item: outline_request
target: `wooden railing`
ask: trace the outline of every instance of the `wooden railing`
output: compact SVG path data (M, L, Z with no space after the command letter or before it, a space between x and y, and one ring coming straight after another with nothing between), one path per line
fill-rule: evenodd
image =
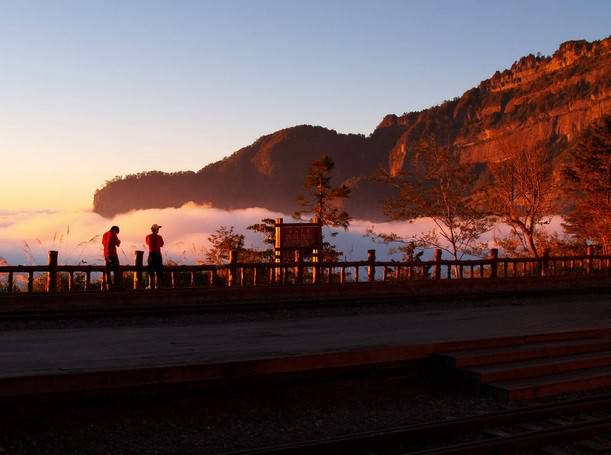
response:
M546 253L540 258L520 258L498 257L498 250L491 250L491 255L485 259L463 260L442 260L440 250L436 250L432 261L376 261L375 250L369 250L368 260L341 262L312 262L306 261L290 262L244 263L238 261L237 253L231 252L229 263L221 265L165 265L163 287L176 288L188 288L222 286L232 287L251 286L281 286L330 283L337 284L367 282L401 282L410 280L471 279L489 278L494 279L567 275L605 275L611 273L611 255L597 255L589 248L586 255L578 256L551 256ZM0 293L25 292L91 291L107 289L106 267L102 265L58 265L58 252L50 250L48 265L21 266L0 266ZM143 251L137 251L134 265L122 265L120 269L123 287L139 289L146 287L145 274L147 268L143 263Z

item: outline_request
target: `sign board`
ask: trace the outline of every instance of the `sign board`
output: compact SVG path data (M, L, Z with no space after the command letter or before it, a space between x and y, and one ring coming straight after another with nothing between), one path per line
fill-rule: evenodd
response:
M321 248L322 236L321 225L316 223L276 223L276 240L275 245L276 249L287 250L312 250Z

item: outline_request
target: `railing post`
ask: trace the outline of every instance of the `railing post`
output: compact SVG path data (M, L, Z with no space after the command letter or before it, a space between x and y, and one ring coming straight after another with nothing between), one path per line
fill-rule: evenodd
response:
M593 269L593 261L594 249L593 245L588 245L587 248L586 253L587 257L586 262L586 272L588 275L592 273Z
M313 262L312 271L312 283L315 284L319 284L320 280L320 274L321 270L319 265L315 265L320 262L321 256L321 250L319 249L314 249L312 253L312 264Z
M209 283L210 287L212 287L216 285L216 269L213 265L213 267L210 271L209 278Z
M544 276L548 275L549 263L550 250L549 248L545 248L543 254L541 258L541 265L540 276Z
M490 251L491 271L490 277L493 278L497 278L498 274L498 249L493 247Z
M275 265L273 269L273 282L279 284L284 284L284 275L283 268L278 265L284 261L284 255L282 251L277 248L274 252L274 261Z
M48 252L48 264L49 268L47 284L47 292L57 292L57 274L58 256L58 252L53 250Z
M299 250L295 250L294 253L294 261L296 265L294 270L295 278L295 284L302 284L303 282L303 267L301 251Z
M270 285L276 284L275 283L275 274L276 268L271 264L268 270L268 280Z
M282 249L282 233L283 218L275 218L275 236L274 259L274 263L282 263L284 259ZM273 282L283 284L283 275L281 267L274 267L273 272Z
M237 275L237 270L238 250L229 250L229 265L230 265L228 273L228 286L231 287L235 286L236 279Z
M375 270L376 252L374 249L370 249L369 251L368 249L368 281L371 282L375 281Z
M434 252L434 279L438 280L441 279L441 261L442 253L441 249L437 248L436 248Z
M12 271L11 270L8 274L7 291L8 293L12 293L13 292L14 282L14 275Z
M135 264L136 270L133 277L133 289L139 289L143 287L143 263L144 251L136 250L135 253Z

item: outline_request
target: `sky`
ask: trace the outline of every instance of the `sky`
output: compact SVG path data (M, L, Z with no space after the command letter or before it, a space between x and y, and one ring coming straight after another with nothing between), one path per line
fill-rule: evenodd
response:
M471 0L389 1L330 0L322 1L272 0L244 1L167 0L0 0L0 211L65 210L90 210L94 191L114 176L147 170L197 170L274 131L298 124L317 124L343 132L370 134L385 114L420 110L457 96L528 53L552 54L562 41L574 39L594 40L606 37L611 29L611 2L551 0L477 1Z

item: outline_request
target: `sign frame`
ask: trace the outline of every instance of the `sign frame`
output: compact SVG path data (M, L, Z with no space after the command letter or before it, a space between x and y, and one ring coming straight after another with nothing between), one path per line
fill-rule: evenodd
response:
M312 256L317 256L322 250L322 225L318 220L308 223L284 223L282 218L275 219L275 256L278 260L280 256L289 256L288 252L294 252L298 251L305 255Z

